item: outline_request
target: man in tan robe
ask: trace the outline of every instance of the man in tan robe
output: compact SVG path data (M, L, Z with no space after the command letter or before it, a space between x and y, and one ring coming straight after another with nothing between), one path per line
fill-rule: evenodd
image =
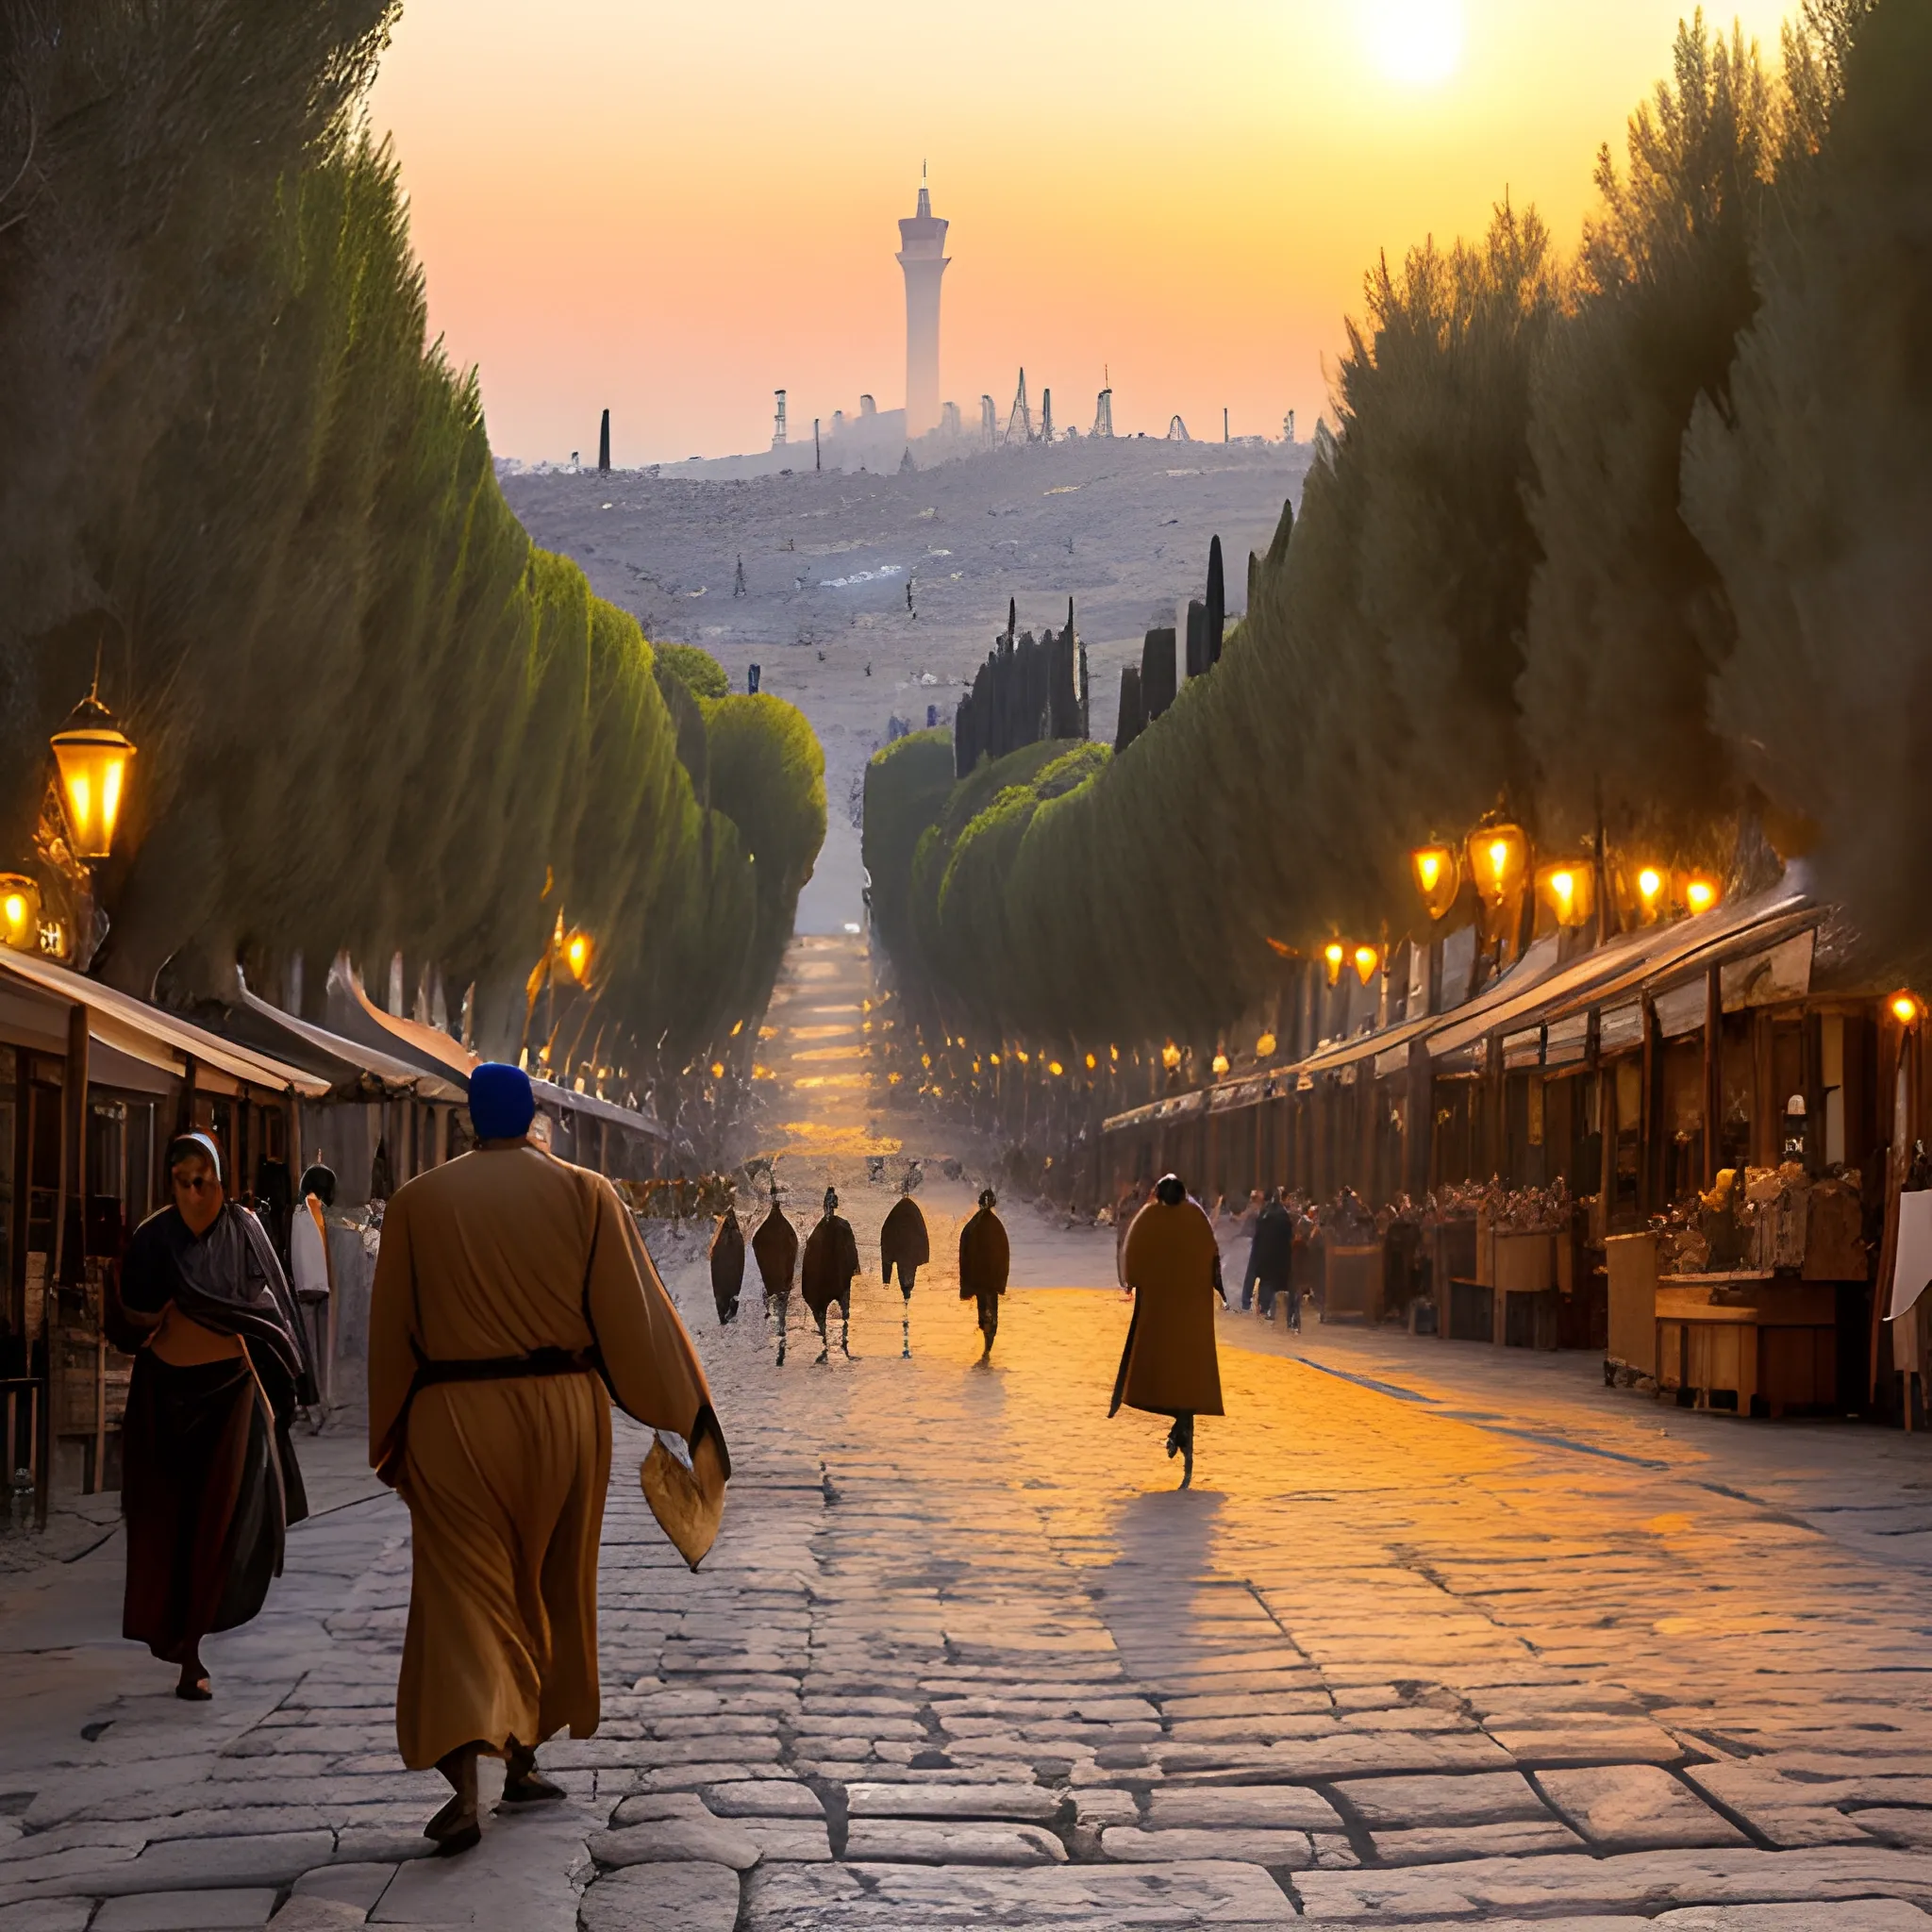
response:
M699 1491L720 1503L730 1464L696 1352L624 1206L607 1179L556 1158L525 1138L535 1109L527 1078L514 1068L480 1066L469 1099L480 1146L408 1182L389 1202L372 1297L369 1378L370 1463L409 1506L412 1526L412 1592L397 1697L397 1741L408 1768L441 1768L457 1794L425 1830L445 1854L477 1842L476 1757L506 1757L505 1802L517 1805L563 1795L535 1771L535 1746L562 1727L587 1738L599 1724L596 1591L599 1539L611 1455L611 1397L636 1421L684 1438Z
M1124 1249L1124 1272L1136 1304L1113 1391L1109 1417L1124 1406L1174 1418L1166 1447L1171 1459L1177 1452L1185 1457L1181 1490L1191 1485L1195 1415L1224 1413L1214 1324L1214 1298L1223 1292L1216 1236L1205 1211L1188 1196L1179 1178L1170 1174L1158 1184L1154 1198L1134 1216Z

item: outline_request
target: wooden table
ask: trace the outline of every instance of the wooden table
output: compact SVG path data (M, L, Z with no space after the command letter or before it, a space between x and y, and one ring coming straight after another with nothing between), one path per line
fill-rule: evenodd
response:
M1837 1318L1834 1288L1753 1270L1701 1275L1662 1275L1657 1283L1656 1353L1657 1393L1675 1392L1680 1403L1703 1408L1734 1407L1740 1416L1831 1407L1837 1393Z

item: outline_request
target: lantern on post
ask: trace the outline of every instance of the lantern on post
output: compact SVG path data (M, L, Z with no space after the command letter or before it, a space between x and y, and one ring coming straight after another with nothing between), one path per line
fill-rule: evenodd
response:
M1271 1031L1265 1031L1257 1039L1256 1046L1256 1055L1258 1059L1267 1060L1275 1054L1277 1047L1276 1036Z
M1161 1052L1162 1066L1170 1073L1176 1071L1180 1066L1182 1056L1181 1049L1170 1040L1164 1046Z
M1431 921L1441 919L1453 908L1459 887L1460 879L1455 853L1448 845L1433 839L1411 853L1411 870L1418 892Z
M1225 1075L1229 1071L1230 1063L1224 1051L1218 1048L1211 1061L1212 1074L1218 1078Z
M1348 950L1340 941L1333 941L1326 945L1323 955L1327 985L1332 988L1339 984L1341 974L1348 957Z
M15 951L33 952L40 949L42 894L38 884L25 874L0 874L0 942Z
M1914 992L1902 989L1891 997L1888 1004L1892 1018L1903 1027L1908 1028L1916 1024L1924 1015L1924 1006Z
M1690 873L1683 875L1677 892L1678 899L1688 912L1694 915L1710 910L1718 904L1721 894L1720 889L1715 879L1704 873Z
M1669 881L1667 874L1657 865L1646 863L1639 866L1631 875L1633 908L1638 924L1653 924L1664 912Z
M50 741L58 772L71 853L77 860L92 864L108 858L125 790L127 769L138 749L98 698L97 688L81 702Z
M1595 875L1592 864L1585 861L1564 861L1542 866L1536 874L1536 888L1540 901L1547 908L1559 927L1573 929L1584 925L1593 914L1595 900Z
M1465 847L1470 875L1485 904L1492 909L1503 908L1515 896L1523 882L1528 860L1528 839L1520 826L1505 820L1484 824L1470 834Z
M1362 943L1354 949L1353 962L1361 984L1366 988L1381 965L1381 954L1377 947Z

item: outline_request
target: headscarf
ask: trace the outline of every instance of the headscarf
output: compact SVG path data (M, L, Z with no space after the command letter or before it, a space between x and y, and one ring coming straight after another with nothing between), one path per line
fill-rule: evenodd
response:
M483 1062L471 1074L468 1096L471 1118L479 1141L520 1140L528 1132L536 1112L534 1092L527 1074L518 1067L499 1062Z
M218 1181L226 1186L220 1148L210 1135L197 1129L177 1135L169 1143L166 1154L165 1166L171 1176L174 1167L190 1157L199 1156L207 1158L212 1165Z
M305 1200L311 1195L318 1197L325 1207L333 1205L337 1183L336 1175L330 1168L317 1162L306 1169L301 1177L298 1190L298 1198Z

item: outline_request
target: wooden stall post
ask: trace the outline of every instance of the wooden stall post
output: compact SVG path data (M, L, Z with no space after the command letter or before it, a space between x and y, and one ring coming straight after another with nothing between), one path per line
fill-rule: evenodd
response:
M1663 1041L1654 1000L1647 993L1642 1000L1641 1119L1639 1149L1640 1213L1646 1219L1662 1208L1664 1145Z
M1404 1139L1404 1189L1415 1202L1421 1202L1428 1192L1434 1129L1433 1060L1426 1040L1418 1038L1409 1043Z
M1702 1082L1703 1188L1707 1191L1716 1183L1723 1113L1723 1010L1721 968L1714 964L1707 970Z

